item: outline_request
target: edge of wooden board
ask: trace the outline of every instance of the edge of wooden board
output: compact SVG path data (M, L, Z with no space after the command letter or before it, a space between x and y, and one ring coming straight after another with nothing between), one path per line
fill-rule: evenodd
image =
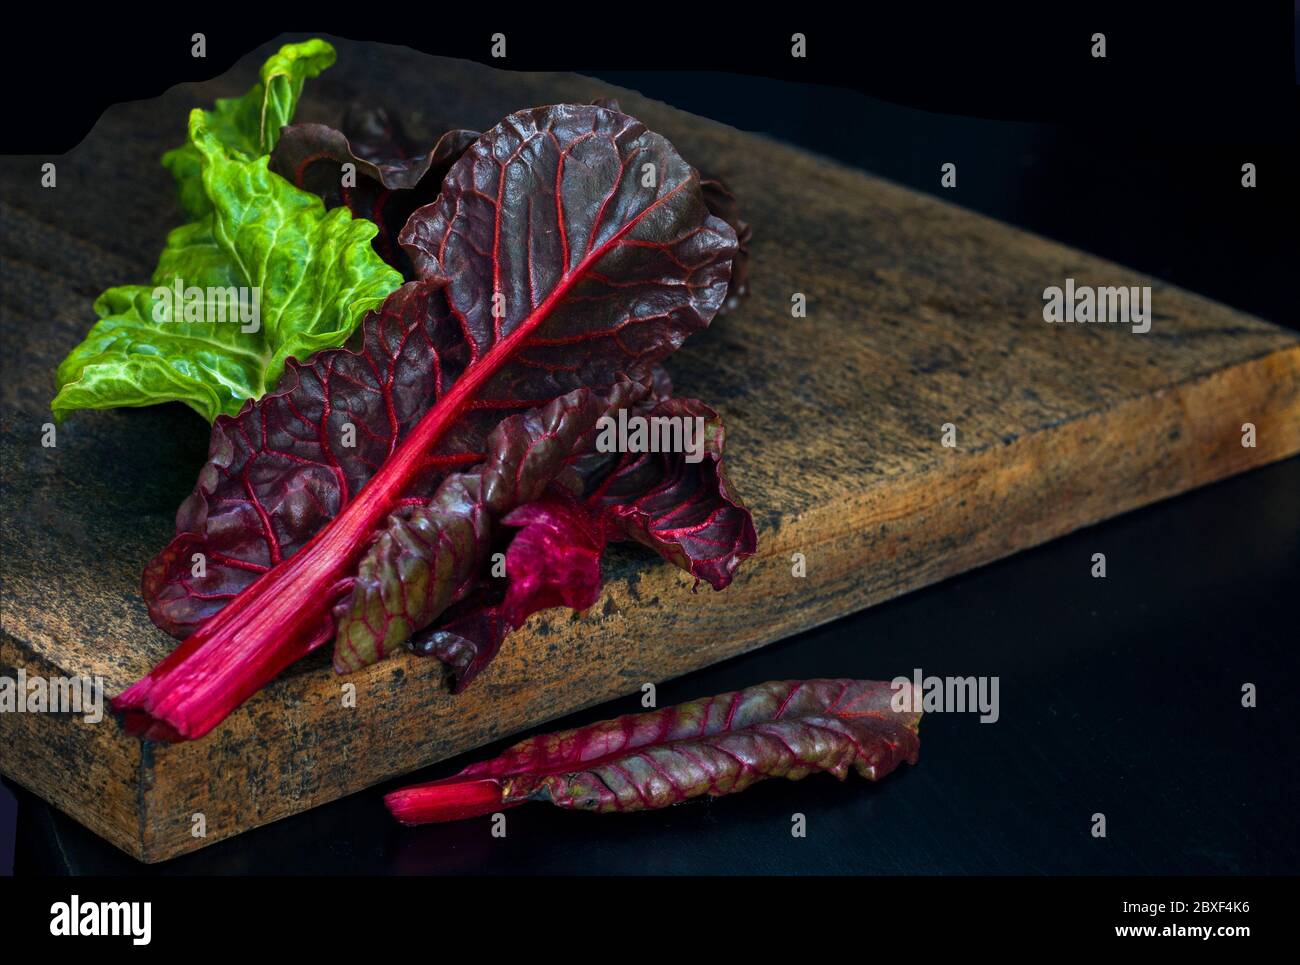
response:
M465 694L450 696L438 662L406 655L339 679L325 666L283 677L249 701L204 740L176 745L137 741L107 718L101 727L50 714L0 714L0 745L8 749L3 772L142 862L159 862L371 786L524 729L745 652L1113 516L1300 452L1300 343L991 446L962 451L909 479L882 483L803 515L796 538L788 521L760 535L760 551L725 594L691 593L689 577L666 565L608 584L595 607L566 621L536 615ZM0 669L26 665L30 672L61 672L0 631ZM733 631L722 641L697 616L706 608ZM807 578L794 579L788 559L796 551L807 557ZM1241 446L1241 423L1257 425L1257 448ZM356 710L342 707L341 686L356 684ZM192 814L205 815L207 836L192 836ZM1012 530L995 524L1008 515L1021 523ZM309 710L299 715L284 712L295 705ZM8 762L21 756L22 774Z

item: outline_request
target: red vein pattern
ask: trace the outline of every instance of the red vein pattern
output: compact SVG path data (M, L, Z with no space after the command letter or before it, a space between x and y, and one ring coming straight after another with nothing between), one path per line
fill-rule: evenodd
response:
M565 808L604 812L658 809L703 795L718 796L742 791L757 782L775 776L797 781L815 772L828 772L843 780L851 769L868 780L879 780L905 762L915 764L919 754L919 697L910 684L840 679L771 682L710 698L524 740L492 760L472 765L454 777L393 792L384 798L391 812L406 825L460 819L531 801L546 801Z
M544 407L504 419L487 440L488 459L472 470L447 477L429 502L404 507L390 515L358 566L350 594L334 609L337 633L333 666L343 673L382 659L474 589L487 565L498 521L517 525L507 513L542 497L548 486L566 467L568 458L603 416L631 406L648 393L647 385L621 381L604 395L581 387ZM510 560L509 571L521 574L535 565L546 568L550 579L558 576L557 557L547 560ZM599 589L599 565L594 576Z
M449 130L426 152L417 151L397 121L382 109L351 110L338 131L323 124L298 124L285 127L269 160L270 168L303 189L321 196L328 208L345 204L355 216L373 220L380 228L372 244L383 259L409 279L415 276L411 260L397 241L406 220L418 208L436 199L449 168L479 135L471 130ZM726 298L719 312L734 310L748 291L748 262L752 227L740 218L737 200L723 179L701 173L700 186L707 209L732 227L738 239ZM343 164L354 164L357 181L353 187L343 188ZM621 114L618 101L609 98L594 100L593 105Z
M581 439L568 460L569 474L561 475L547 498L513 511L501 521L506 525L523 527L506 552L506 580L484 580L473 597L447 614L446 620L414 636L410 645L416 653L438 657L452 671L454 691L460 692L494 658L508 635L534 613L560 604L580 611L596 603L601 582L599 557L609 539L632 539L654 550L666 560L720 590L729 585L739 564L756 551L756 536L751 516L728 482L723 459L724 430L718 413L694 399L662 398L668 389L665 381L651 398L628 409L646 417L702 418L705 431L702 461L691 464L682 452L605 454L595 451L595 431ZM565 496L569 490L582 496L577 502Z
M435 310L430 303L445 298L437 282L415 282L398 290L365 322L360 350L344 349L319 353L305 366L291 360L279 388L231 419L222 417L214 424L208 459L196 487L177 512L177 537L144 570L143 594L155 623L175 636L186 637L273 566L296 553L358 493L435 401L446 393L464 369L467 353L455 330L445 324L446 312ZM430 455L429 470L409 487L408 495L429 495L446 470L480 461L485 420L475 420L458 432L448 433ZM197 576L194 555L201 554L205 563Z
M446 620L414 635L409 644L415 653L439 658L451 672L453 692L460 693L498 653L504 640L535 612L561 606L584 611L597 601L602 583L600 558L609 537L603 521L559 487L553 487L543 498L514 509L500 521L504 526L520 528L505 552L505 579L481 579L465 603L449 611Z
M657 364L714 317L725 296L737 239L729 225L708 213L696 174L663 139L629 117L595 106L559 105L516 113L478 139L449 171L438 200L413 214L399 237L418 274L364 322L358 346L318 353L306 364L291 366L278 390L214 425L208 459L194 492L178 513L178 536L146 570L143 589L155 623L187 638L180 648L114 702L130 724L162 737L199 737L293 660L334 636L330 608L349 589L358 562L380 524L394 509L415 498L428 498L458 460L468 462L484 451L486 436L501 419L581 387L604 389L623 379L646 382Z
M756 536L751 518L727 477L723 455L725 432L720 415L700 401L686 398L663 398L644 402L635 410L646 418L700 419L704 428L703 459L692 464L681 452L619 454L603 461L598 454L573 461L575 470L580 465L591 512L606 519L621 536L642 543L696 578L707 582L716 590L728 586L739 564L755 552Z

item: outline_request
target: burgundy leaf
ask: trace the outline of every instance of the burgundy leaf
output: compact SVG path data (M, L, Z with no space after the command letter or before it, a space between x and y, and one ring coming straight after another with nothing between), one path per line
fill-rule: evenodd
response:
M357 156L371 162L379 163L388 160L409 158L421 153L416 147L414 141L406 132L398 117L382 107L353 103L346 108L340 128L347 136ZM481 132L471 132L475 140Z
M752 226L739 217L739 205L733 193L722 179L701 174L701 186L706 204L712 214L727 222L737 235L738 245L733 263L727 298L719 312L725 314L738 307L741 300L749 294L749 252L752 235Z
M548 503L513 513L503 521L509 524L546 522L546 542L527 539L529 528L517 535L507 554L506 589L491 579L477 589L476 598L427 631L416 633L410 644L415 652L440 658L453 673L453 689L459 693L493 658L508 635L536 611L560 604L583 610L595 602L596 594L578 596L581 603L555 602L536 587L562 568L566 543L598 557L608 539L634 539L718 590L728 585L741 562L755 552L756 538L751 516L732 491L723 466L723 426L716 412L694 399L659 399L628 408L642 417L700 418L705 423L703 460L692 464L682 452L605 454L594 449L598 433L588 434L575 449L569 465L583 497L580 505L554 496ZM590 569L599 587L599 562ZM666 379L660 379L656 392L667 391Z
M829 772L843 780L851 769L870 781L883 778L903 762L915 763L919 755L919 697L910 684L838 679L772 682L707 699L524 740L495 759L472 765L454 777L393 792L384 797L389 810L405 825L454 820L490 813L529 801L546 801L566 808L605 812L661 808L703 795L717 796L738 792L765 778L776 777L798 780L816 772Z
M502 592L500 579L483 581L476 597L432 631L415 635L411 642L414 652L439 658L452 672L453 692L461 692L494 657L508 634L520 627L533 612L560 606L582 611L597 602L601 584L600 556L607 542L604 522L571 496L558 489L540 500L517 508L503 518L504 525L522 527L510 543L505 558L506 585Z
M450 469L482 460L487 435L502 418L584 386L603 391L619 380L648 381L656 365L714 316L725 295L736 244L733 229L707 212L696 174L664 139L631 118L594 106L560 105L515 113L475 142L447 175L438 201L415 212L400 235L420 279L401 288L365 322L357 347L320 352L306 365L289 367L277 391L214 423L210 454L194 492L178 513L178 536L145 573L144 593L158 625L183 634L208 617L165 661L115 701L131 726L165 737L199 737L295 659L333 637L332 605L351 588L357 563L384 520L405 501L427 501Z
M600 521L589 516L576 501L559 493L553 493L540 500L517 508L503 518L504 525L522 528L510 543L506 561L507 572L513 572L501 610L508 623L517 628L532 612L555 607L566 607L581 611L595 604L601 587L600 558L605 542Z
M631 406L648 393L645 385L624 381L603 395L581 387L542 408L505 418L487 439L487 461L469 471L448 476L428 503L403 506L390 516L357 566L350 594L333 611L338 631L333 666L344 673L381 659L474 589L487 561L498 520L521 505L539 499L601 417Z
M404 135L392 128L386 114L375 112L364 116L362 130L355 143L342 132L321 124L298 124L285 127L269 161L270 168L300 188L319 195L330 209L345 204L354 216L369 219L380 227L372 243L378 255L408 278L414 277L410 260L397 241L412 212L436 199L449 169L480 135L475 131L449 130L425 153L407 153ZM343 164L354 165L355 185L345 185Z
M416 655L437 657L451 673L451 692L460 693L498 653L504 641L515 628L508 624L502 605L507 587L501 579L486 579L461 603L449 609L436 625L413 635L408 645Z
M586 500L593 512L609 521L623 537L636 540L717 590L728 586L738 565L756 551L756 536L751 517L727 478L723 458L725 431L719 414L695 399L669 398L648 401L635 410L646 419L698 419L703 427L702 459L694 463L683 452L624 453L603 461L598 453L573 461L586 480Z
M317 123L286 126L270 159L270 168L298 186L322 197L328 207L346 205L354 215L374 221L381 229L372 243L379 255L409 278L414 277L410 260L398 243L399 233L412 212L436 199L448 169L480 134L466 130L449 130L428 152L417 152L395 118L382 109L350 108L341 132ZM727 222L737 234L738 248L734 256L728 293L720 312L732 311L748 293L750 225L740 218L737 200L722 178L701 174L700 185L709 212ZM343 163L354 163L357 179L355 187L343 187ZM597 98L591 104L621 114L617 99Z
M736 197L724 180L719 177L702 172L700 176L705 202L711 213L727 222L735 231L738 241L738 249L733 261L732 271L727 298L719 312L724 314L738 307L740 300L749 294L748 277L749 246L752 236L752 227L739 217L739 207ZM615 98L598 98L591 103L618 112L622 110Z

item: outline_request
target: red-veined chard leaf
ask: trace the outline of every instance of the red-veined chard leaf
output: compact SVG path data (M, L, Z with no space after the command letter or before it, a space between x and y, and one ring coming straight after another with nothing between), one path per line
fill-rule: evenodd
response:
M131 726L160 737L198 737L290 663L334 636L332 606L350 589L358 562L383 521L406 500L427 500L450 469L482 460L487 435L505 415L543 405L574 388L606 389L621 380L647 381L656 365L714 316L725 297L736 240L733 229L706 209L696 172L661 138L630 117L595 106L559 105L515 113L475 142L448 173L438 200L411 216L400 238L420 280L402 287L365 324L357 347L318 353L307 365L290 365L277 391L214 425L208 463L178 516L178 536L147 569L143 589L156 623L188 637L169 657L115 701Z
M495 759L472 765L451 778L398 790L384 797L391 813L406 825L455 820L486 814L531 801L544 801L566 808L600 812L633 811L665 807L704 795L717 796L743 791L760 780L776 777L798 780L816 772L828 772L843 780L851 769L868 780L880 780L904 762L915 763L919 754L919 703L909 684L841 679L771 682L710 698L524 740Z
M351 591L335 609L337 632L334 665L342 673L381 659L474 589L487 563L499 520L516 508L540 498L602 416L630 406L648 393L649 386L624 380L603 395L583 387L558 398L545 407L505 418L487 439L487 460L469 471L447 476L429 501L402 507L389 516L357 567Z
M739 563L754 552L756 539L751 519L727 477L723 455L725 431L719 414L694 398L661 398L644 400L635 410L646 419L698 419L704 430L701 461L693 462L682 451L607 454L591 451L572 461L572 468L582 478L585 504L592 514L605 519L620 537L640 542L694 577L720 590L729 584Z
M609 539L604 520L594 515L562 488L556 487L541 499L514 509L501 520L503 526L520 528L507 547L504 577L481 579L465 602L450 611L446 620L412 637L410 644L414 652L437 657L451 671L453 692L461 692L495 656L507 636L536 611L562 606L581 611L597 602L601 585L600 557Z
M367 218L379 226L373 245L382 258L409 278L414 277L410 260L397 239L410 214L437 197L447 171L479 134L468 130L449 130L427 152L418 150L396 119L383 109L362 109L350 108L340 131L323 124L302 124L285 127L271 156L270 167L297 186L320 196L329 208L346 204L354 216ZM732 267L727 298L720 311L732 310L748 292L748 260L752 227L739 217L738 201L722 179L701 174L701 191L710 213L725 220L737 234L738 244ZM602 97L592 104L617 113L621 111L617 100ZM344 164L353 164L351 181L345 178Z
M700 418L705 431L701 461L692 463L683 452L635 453L601 453L594 446L594 433L583 437L568 460L567 471L543 500L515 509L501 521L507 526L523 527L508 546L504 579L484 579L468 599L442 622L412 637L412 650L441 659L452 672L455 691L462 690L496 654L505 638L536 611L561 605L580 610L595 604L601 582L599 558L608 540L633 539L717 590L728 586L738 565L755 551L756 537L751 518L727 479L723 458L724 431L718 413L694 399L649 398L629 408L642 418Z
M749 266L752 226L739 217L740 205L725 181L718 177L702 176L701 185L706 205L711 213L725 221L732 227L737 236L737 251L734 257L727 298L720 310L724 314L735 309L749 292Z

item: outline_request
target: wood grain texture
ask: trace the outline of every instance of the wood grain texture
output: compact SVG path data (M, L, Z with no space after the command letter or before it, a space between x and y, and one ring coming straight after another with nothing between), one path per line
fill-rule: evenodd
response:
M308 88L300 120L335 121L345 103L374 92L412 116L412 131L431 137L448 126L484 128L522 106L614 96L697 165L729 179L754 227L752 297L671 359L675 384L724 414L732 479L755 515L760 549L728 591L691 593L687 576L631 548L612 552L601 601L579 617L553 611L535 616L463 696L450 697L438 664L405 654L355 675L357 709L346 708L324 652L293 668L200 742L166 746L128 739L111 718L96 726L52 715L0 715L0 769L139 859L154 862L277 819L544 721L731 656L1116 514L1300 451L1300 341L1294 334L1145 276L827 161L577 76L509 73L389 47L338 41L339 63ZM56 449L40 446L57 363L92 323L91 301L107 285L146 280L168 229L182 221L158 154L181 139L187 109L247 89L265 48L217 80L109 110L86 140L58 163L58 188L38 188L40 158L3 160L3 320L0 673L99 674L114 695L149 669L175 642L150 624L138 592L141 567L170 537L175 508L189 491L207 446L206 424L181 406L76 415L60 428ZM1042 321L1042 290L1071 276L1080 285L1153 285L1154 323L1146 336L1119 326L1049 326ZM808 318L790 318L791 293L807 294ZM938 444L944 422L958 426L958 449ZM1258 426L1258 448L1240 446L1242 422ZM793 553L806 555L807 578L791 576ZM207 838L190 836L195 812L206 815Z

